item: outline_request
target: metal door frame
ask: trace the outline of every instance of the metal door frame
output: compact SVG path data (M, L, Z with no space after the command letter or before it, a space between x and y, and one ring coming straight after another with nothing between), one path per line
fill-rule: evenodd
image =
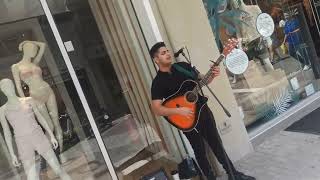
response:
M85 96L76 74L73 66L72 65L71 61L59 32L54 20L53 16L49 8L48 4L46 0L39 0L46 16L59 48L71 77L82 104L91 126L99 147L107 166L111 176L113 180L118 180L118 178L116 172L114 168L106 147L96 124L90 108L87 100Z

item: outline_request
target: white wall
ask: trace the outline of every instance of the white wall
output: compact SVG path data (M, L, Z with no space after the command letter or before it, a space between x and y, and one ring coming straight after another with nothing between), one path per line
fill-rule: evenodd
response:
M218 58L219 54L209 22L203 4L201 0L152 0L157 6L161 16L156 20L163 23L164 28L161 32L163 36L167 36L170 44L174 51L186 45L190 51L193 64L197 66L200 71L204 73L208 70L210 64L209 60ZM231 128L221 135L227 152L232 160L234 161L238 160L248 153L252 151L252 147L249 141L248 135L240 115L236 101L234 97L225 71L222 71L222 75L213 82L210 86L223 103L232 114L232 118L227 118L218 104L213 99L211 95L206 90L206 94L210 97L209 107L212 109L216 119L217 126L222 128L224 123L231 124Z
M148 50L154 44L159 41L169 41L160 34L161 28L165 26L157 24L154 14L153 10L149 1L150 0L132 0L133 6L135 10L137 16L139 20L139 23L148 47ZM177 130L163 119L162 118L158 118L161 131L163 137L168 148L168 158L174 160L178 162L181 161L182 156L185 154L183 145L180 137ZM155 76L157 71L150 57L149 61L145 62L150 70L151 70L151 74L146 74L146 76L150 76L146 79L150 79L149 85L151 88L151 81ZM143 61L146 59L140 59Z

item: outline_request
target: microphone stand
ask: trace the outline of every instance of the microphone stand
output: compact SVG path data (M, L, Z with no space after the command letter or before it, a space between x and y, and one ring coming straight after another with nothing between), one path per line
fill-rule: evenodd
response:
M230 175L232 180L236 180L234 175L233 168L232 170L231 165L228 157L227 156L226 152L221 139L220 137L217 138L220 139L219 142L220 145L223 150L224 157L227 163L228 169L231 174L228 175ZM230 112L227 110L215 94L212 90L207 84L206 86L207 88L211 94L222 108L225 114L230 118L231 116ZM197 70L195 66L193 66L191 60L189 52L187 47L185 47L188 53L189 59L182 50L182 53L181 53L186 60L191 66L194 70L199 77L200 72ZM196 80L197 84L200 84L198 78ZM201 92L204 96L202 89ZM219 136L219 134L217 135Z

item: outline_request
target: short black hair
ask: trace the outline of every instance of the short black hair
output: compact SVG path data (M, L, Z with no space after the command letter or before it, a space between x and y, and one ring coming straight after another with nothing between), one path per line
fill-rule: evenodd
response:
M165 43L163 42L158 42L152 46L149 52L151 57L154 58L156 53L157 53L158 50L162 47L166 47Z

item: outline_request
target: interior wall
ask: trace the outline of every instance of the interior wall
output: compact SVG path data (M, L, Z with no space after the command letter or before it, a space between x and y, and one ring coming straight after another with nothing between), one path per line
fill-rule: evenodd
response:
M156 21L163 22L164 29L160 32L169 38L169 42L175 51L183 46L188 46L193 64L203 73L206 73L211 64L209 60L215 59L220 55L207 17L205 9L201 0L161 0L161 2L155 0L151 0L157 5L160 15ZM233 116L229 119L224 113L218 104L208 92L205 88L205 93L210 97L209 105L215 116L217 125L222 137L225 148L232 160L236 161L252 151L252 147L235 99L227 76L225 70L222 70L221 76L214 80L214 81L210 86ZM225 69L222 66L221 69Z
M28 18L39 16L44 14L44 12L41 5L39 0L1 0L0 3L0 24ZM48 4L51 9L52 13L57 13L67 11L68 9L66 5L66 0L47 0Z

